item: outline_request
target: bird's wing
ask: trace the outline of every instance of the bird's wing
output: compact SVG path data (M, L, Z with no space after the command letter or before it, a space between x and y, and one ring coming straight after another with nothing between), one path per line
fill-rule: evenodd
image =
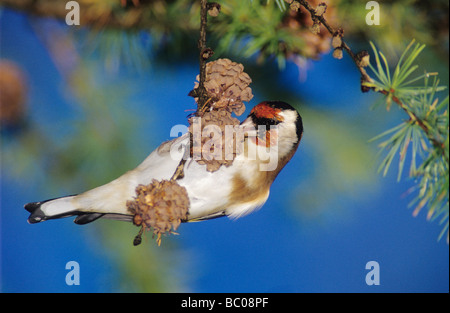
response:
M136 187L141 184L146 185L152 182L153 179L160 180L171 178L179 163L183 155L185 146L189 141L189 135L186 134L182 136L166 142L162 144L147 157L139 166L132 170L127 172L118 178L106 184L83 193L74 198L75 205L82 212L89 212L115 214L130 214L126 205L126 201L134 199Z

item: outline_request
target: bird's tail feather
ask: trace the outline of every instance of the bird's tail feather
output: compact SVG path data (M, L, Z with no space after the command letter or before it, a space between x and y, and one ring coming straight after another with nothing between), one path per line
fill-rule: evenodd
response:
M73 195L37 202L27 203L24 207L30 214L28 219L28 223L32 224L41 222L46 220L64 218L64 217L77 216L74 220L75 223L81 225L92 222L102 217L105 218L124 221L131 221L133 216L119 212L116 213L112 212L97 212L94 210L82 208L80 207L77 195Z
M101 217L106 214L101 213L85 212L80 211L74 204L74 196L65 196L67 197L56 198L38 202L27 203L24 207L27 211L31 213L27 221L31 224L38 223L47 220L51 219L55 219L77 215L77 216L74 222L78 224L85 224L93 221Z
M76 208L70 203L74 196L65 197L50 199L44 201L28 203L24 207L27 211L31 213L28 219L28 223L37 223L46 220L56 218L60 218L73 215Z

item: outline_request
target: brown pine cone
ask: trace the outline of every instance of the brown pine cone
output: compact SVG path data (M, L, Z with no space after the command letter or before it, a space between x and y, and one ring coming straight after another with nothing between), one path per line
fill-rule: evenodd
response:
M189 204L189 200L187 192L185 188L181 186L175 181L162 180L162 181L153 180L149 185L139 185L136 189L136 196L134 200L127 201L127 206L131 213L134 214L133 223L137 226L143 226L149 229L153 229L153 233L157 236L157 242L159 246L161 242L161 235L167 233L173 233L179 226L181 222L187 220Z

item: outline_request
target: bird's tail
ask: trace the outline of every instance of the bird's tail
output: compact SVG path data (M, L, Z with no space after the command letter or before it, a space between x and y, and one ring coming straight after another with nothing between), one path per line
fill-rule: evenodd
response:
M101 217L106 218L124 221L131 221L133 216L126 206L127 199L132 199L135 194L135 186L138 185L135 180L132 173L127 173L117 179L99 187L90 190L80 194L42 201L29 203L25 205L25 209L31 213L28 219L28 223L36 223L51 219L61 218L76 215L74 222L77 224L85 224L94 221Z
M31 213L27 221L31 224L38 223L47 220L52 219L56 219L71 216L78 215L74 221L74 222L78 224L85 224L93 221L103 216L103 213L83 212L78 209L75 204L77 202L74 200L75 196L68 196L64 197L37 202L27 203L24 207L27 211Z

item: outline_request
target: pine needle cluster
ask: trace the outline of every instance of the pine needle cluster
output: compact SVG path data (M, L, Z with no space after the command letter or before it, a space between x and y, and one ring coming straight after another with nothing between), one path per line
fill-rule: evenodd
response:
M372 81L363 84L384 95L382 99L388 111L394 102L407 114L408 118L395 127L384 132L371 140L383 140L379 145L381 153L385 155L379 167L379 171L386 175L393 161L398 157L398 180L401 179L406 160L410 157L409 176L415 180L415 185L411 190L417 193L414 199L410 202L410 206L414 208L413 215L418 215L422 208L428 207L427 220L438 220L443 227L438 239L441 239L447 231L447 243L449 239L449 145L449 119L448 115L449 103L449 96L441 93L447 88L440 86L440 81L437 73L425 73L421 75L414 75L418 68L415 61L426 45L416 43L412 41L405 50L391 74L387 58L372 44L376 66L368 65L376 77Z

